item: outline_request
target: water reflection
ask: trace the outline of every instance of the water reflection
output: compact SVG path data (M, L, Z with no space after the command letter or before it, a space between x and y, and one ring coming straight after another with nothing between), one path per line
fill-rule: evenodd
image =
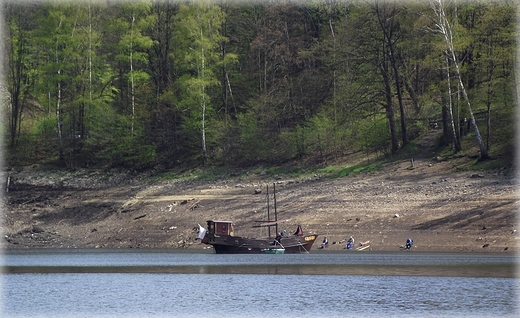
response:
M442 254L398 253L322 253L299 255L221 255L206 253L191 253L161 250L19 250L6 252L2 268L2 273L163 273L186 274L271 274L294 275L371 275L394 276L420 276L501 277L515 277L517 259L515 255L493 254Z

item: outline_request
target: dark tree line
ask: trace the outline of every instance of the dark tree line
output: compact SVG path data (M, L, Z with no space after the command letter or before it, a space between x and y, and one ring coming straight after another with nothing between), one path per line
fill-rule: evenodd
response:
M458 152L462 150L461 138L474 138L483 159L491 152L500 155L511 151L514 127L516 80L514 72L516 3L512 1L451 1L409 2L374 0L361 3L357 1L315 1L297 5L291 1L244 3L205 0L181 2L168 0L142 0L129 2L91 1L80 2L4 3L5 81L3 99L5 120L2 124L9 153L22 153L54 159L69 167L101 164L139 168L157 165L171 166L188 162L239 165L280 162L313 156L322 161L354 151L388 154L396 153L437 122L444 130L444 142ZM494 144L505 145L502 149L495 149Z

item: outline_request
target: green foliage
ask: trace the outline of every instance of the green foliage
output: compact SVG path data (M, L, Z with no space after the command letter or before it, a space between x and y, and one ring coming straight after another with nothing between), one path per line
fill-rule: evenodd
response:
M149 167L152 165L156 156L154 145L147 144L142 131L137 127L134 128L134 135L130 135L131 118L115 115L103 119L104 125L95 127L92 135L87 141L90 147L101 149L91 160L94 161L101 160L108 163L112 166L119 166L136 169L141 169Z
M316 116L313 120L310 126L308 134L308 153L318 153L322 155L329 152L333 150L335 145L339 144L338 134L341 128L337 127L333 121L330 117L320 116Z
M419 137L425 132L429 130L430 128L424 121L420 120L413 120L415 121L410 121L407 128L408 128L408 133L410 137L411 140L415 139Z
M234 137L239 138L239 142L235 154L229 154L232 156L230 162L236 162L236 163L249 165L258 163L267 160L266 155L272 147L272 141L266 138L266 134L261 127L258 126L256 118L247 114L239 115L237 120L238 126L238 136Z
M353 125L353 130L358 137L353 139L352 141L355 147L367 153L375 152L381 154L388 154L390 151L390 145L388 141L390 138L388 124L385 117L381 114L378 114L362 120Z
M181 2L143 0L130 3L49 2L25 7L12 3L6 4L6 70L9 100L4 109L7 115L2 130L22 142L16 150L31 158L30 152L46 153L41 159L59 157L69 168L81 163L142 168L155 165L195 167L209 162L225 166L276 165L293 161L326 163L340 158L347 152L361 152L369 158L394 152L395 140L400 148L399 132L389 133L394 120L398 131L401 124L395 83L397 73L403 89L405 123L410 144L401 149L402 157L416 152L414 140L430 130L429 121L442 121L442 108L448 104L448 88L443 39L434 31L436 18L428 3L371 2L311 2L302 6L289 3L281 6L262 3L239 6L228 3L207 1ZM497 161L513 155L516 107L514 69L517 3L507 2L446 3L448 18L453 25L455 48L479 128L492 158ZM458 97L457 82L452 80L451 89L455 124L470 113ZM329 167L328 174L338 176L372 169L360 166L347 167ZM472 156L475 136L471 132L463 138L462 155ZM40 138L52 136L48 142L35 146ZM62 140L57 139L58 121L62 130ZM395 45L393 53L389 51L389 43ZM86 134L78 139L77 131ZM391 35L394 42L385 41Z
M150 166L154 161L156 155L154 146L143 144L143 139L129 136L126 137L118 138L116 145L112 148L111 159L114 166L121 166L136 169L150 168Z
M458 166L456 168L457 171L494 171L492 170L506 172L512 170L512 165L511 161L505 158L491 158L493 159L483 161L479 160L472 161L467 164Z
M201 163L207 158L207 136L211 136L207 128L214 115L211 101L211 97L208 93L211 87L220 83L215 74L219 59L219 44L226 40L221 34L221 27L225 20L225 16L220 7L212 5L208 2L200 1L189 5L181 5L178 12L174 39L177 45L174 56L181 74L176 83L180 94L179 106L185 110L182 125L183 131L187 137L186 147L192 149L195 142L195 134L199 131L202 159Z
M56 117L55 115L53 116L42 117L33 125L30 133L32 134L47 135L55 135L57 130L57 122L58 122Z

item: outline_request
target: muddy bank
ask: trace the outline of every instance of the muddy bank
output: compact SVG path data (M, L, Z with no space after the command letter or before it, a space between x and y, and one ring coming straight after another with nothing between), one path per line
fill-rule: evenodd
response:
M120 172L88 171L67 172L30 168L7 171L11 178L9 190L3 198L2 248L178 248L201 249L205 247L197 238L198 224L204 225L207 219L223 219L235 221L236 235L256 237L265 234L252 227L256 221L266 219L265 185L277 186L277 210L279 218L289 220L281 227L291 233L300 224L306 232L318 234L315 250L325 235L329 241L329 250L342 250L348 236L354 236L356 243L370 241L369 251L397 251L409 236L415 240L414 251L448 252L498 252L513 253L518 251L517 210L517 189L511 171L451 172L454 162L446 161L416 160L412 170L408 161L396 162L386 165L385 169L374 173L336 179L330 179L317 176L297 178L251 173L241 177L225 177L216 181L149 181L148 176L137 176Z

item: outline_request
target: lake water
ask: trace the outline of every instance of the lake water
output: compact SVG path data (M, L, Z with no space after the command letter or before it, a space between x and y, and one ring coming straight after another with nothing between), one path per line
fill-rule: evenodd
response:
M207 252L185 252L162 250L39 250L7 250L2 257L3 272L1 276L2 299L0 317L256 317L451 317L518 317L519 282L516 276L517 256L508 254L434 254L407 252L391 253L354 252L326 253L317 251L302 255L219 255Z

